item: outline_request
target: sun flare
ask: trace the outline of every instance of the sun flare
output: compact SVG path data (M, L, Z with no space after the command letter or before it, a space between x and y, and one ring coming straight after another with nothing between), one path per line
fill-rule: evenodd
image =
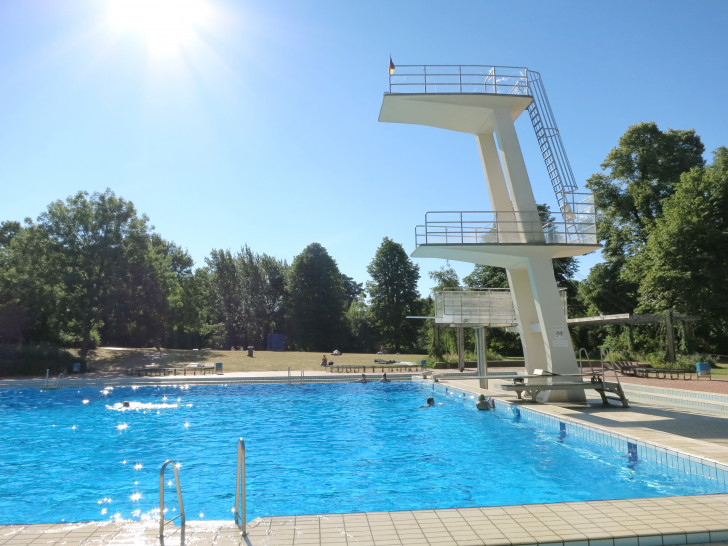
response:
M154 57L165 57L173 55L189 44L195 37L199 28L205 23L206 15L206 6L204 0L109 0L109 20L118 31L135 33L143 39L150 55Z

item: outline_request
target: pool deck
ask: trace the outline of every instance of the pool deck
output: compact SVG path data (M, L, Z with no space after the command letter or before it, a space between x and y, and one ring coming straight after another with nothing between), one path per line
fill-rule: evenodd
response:
M247 523L247 537L241 537L232 521L188 521L184 529L167 527L164 544L277 545L353 544L362 545L482 545L645 546L676 544L728 544L728 494L454 509L342 514L322 514L257 518ZM443 381L441 385L454 387L474 394L484 392L505 403L517 403L552 415L723 464L728 466L728 411L686 409L631 401L630 409L615 405L605 408L588 394L590 405L543 404L515 401L515 395L498 390L481 391L476 380ZM0 545L45 544L159 544L158 522L91 522L74 524L0 525ZM728 379L686 380L622 378L625 388L653 386L676 398L694 392L728 396ZM496 411L506 407L499 403ZM232 379L235 374L224 374Z

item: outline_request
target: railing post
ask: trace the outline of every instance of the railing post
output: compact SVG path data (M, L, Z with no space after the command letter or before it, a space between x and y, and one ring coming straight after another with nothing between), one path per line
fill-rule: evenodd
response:
M234 516L236 525L240 528L243 536L247 536L246 519L245 479L245 444L243 438L239 438L238 446L237 459L236 495Z
M172 522L179 517L182 526L185 526L185 516L181 492L181 486L178 471L178 465L175 461L167 459L163 465L160 472L160 491L159 495L160 499L159 506L159 537L161 542L163 542L163 532L165 524ZM180 514L174 518L165 521L164 514L164 476L166 467L171 463L172 464L175 480Z

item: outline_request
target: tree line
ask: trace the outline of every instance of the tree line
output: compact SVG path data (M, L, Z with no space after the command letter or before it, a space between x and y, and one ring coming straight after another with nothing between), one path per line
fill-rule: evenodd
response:
M35 221L0 221L0 344L53 343L62 346L78 346L84 354L97 345L231 348L248 346L265 347L268 333L284 334L288 350L374 352L384 345L394 351L439 354L454 350L454 341L443 335L435 348L429 324L405 317L433 315L432 299L416 292L420 273L400 244L385 237L367 269L371 279L363 285L343 273L323 246L313 242L289 263L243 245L238 252L214 249L199 268L185 250L155 233L146 216L137 214L134 205L108 190L90 195L85 192L51 204ZM728 283L728 148L717 148L710 164L703 159L704 145L694 130L660 130L655 123L642 123L629 127L586 186L594 193L603 261L591 269L586 280L576 281L577 262L571 258L554 260L555 278L568 292L569 317L621 313L678 313L696 318L693 322L675 322L680 351L728 354ZM617 326L571 329L577 347L657 355L664 351L665 324L649 326ZM461 281L447 265L429 274L439 288L507 287L504 270L480 265ZM489 336L490 347L505 354L519 354L521 345L516 335L494 330ZM548 207L540 206L543 218L548 220Z
M368 269L372 279L365 287L340 271L336 263L323 246L312 242L289 264L270 255L256 253L245 244L238 252L213 249L202 267L196 268L188 252L154 232L146 216L138 214L133 204L108 189L103 193L80 192L64 201L55 201L35 220L0 222L0 343L15 344L49 343L80 348L82 356L98 345L184 348L211 347L217 348L248 347L265 348L268 334L284 334L289 349L327 351L373 351L384 345L395 351L424 351L418 328L405 317L419 312L428 304L417 293L419 271L399 244L385 237Z

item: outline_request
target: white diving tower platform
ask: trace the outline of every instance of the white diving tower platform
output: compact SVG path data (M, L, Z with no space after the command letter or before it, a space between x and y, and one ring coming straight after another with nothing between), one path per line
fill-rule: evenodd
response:
M412 257L446 259L506 268L516 325L521 338L528 374L539 368L555 374L573 374L579 371L553 272L552 258L584 255L600 248L596 232L596 214L592 195L578 190L538 72L518 67L471 66L391 65L388 91L384 95L378 121L421 125L475 135L484 172L489 201L481 210L427 212L424 225L416 227L416 247ZM514 123L524 112L528 114L534 129L549 181L555 193L559 211L551 211L551 218L538 211ZM582 390L544 392L542 400L583 402L585 398Z

